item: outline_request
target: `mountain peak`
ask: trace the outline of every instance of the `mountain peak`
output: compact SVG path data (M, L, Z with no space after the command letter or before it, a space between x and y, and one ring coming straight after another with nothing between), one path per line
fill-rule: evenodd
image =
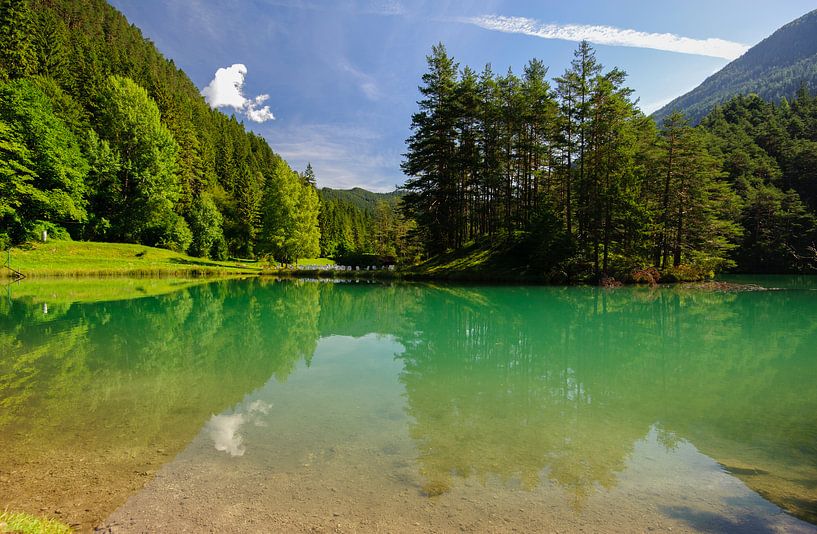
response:
M784 97L792 98L804 82L813 92L817 90L817 9L787 24L750 49L745 54L705 80L701 85L655 112L652 116L658 121L675 111L682 111L694 122L698 122L716 106L736 96L754 93L766 100L777 101Z

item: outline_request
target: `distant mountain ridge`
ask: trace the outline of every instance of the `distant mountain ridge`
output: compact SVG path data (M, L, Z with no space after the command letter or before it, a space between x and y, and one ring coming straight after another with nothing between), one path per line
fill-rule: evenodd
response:
M374 214L376 207L379 202L386 202L393 206L402 195L402 192L398 191L383 193L374 192L358 187L350 189L336 189L325 187L320 189L320 197L325 202L331 200L337 201L352 205L357 208Z
M694 122L698 122L717 105L727 101L737 95L755 93L765 100L777 102L784 98L792 98L804 83L813 93L817 91L817 10L814 10L780 28L771 35L750 49L745 54L705 80L701 85L655 112L652 116L658 122L675 111L681 111Z

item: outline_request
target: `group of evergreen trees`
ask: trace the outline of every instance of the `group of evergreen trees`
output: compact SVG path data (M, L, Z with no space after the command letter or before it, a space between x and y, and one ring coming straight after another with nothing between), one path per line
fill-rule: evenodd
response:
M740 197L736 207L737 221L743 230L733 257L741 270L749 272L795 272L812 271L817 267L817 149L817 101L804 86L791 101L785 98L778 104L767 102L755 95L739 96L722 106L716 107L703 121L701 126L708 134L710 150L719 161L723 174L722 179Z
M526 242L531 261L544 272L559 272L572 277L624 275L649 266L668 271L691 267L700 272L731 268L764 272L799 271L810 267L815 236L814 211L817 207L816 177L817 106L806 90L793 102L774 106L754 97L744 97L714 111L700 127L693 127L680 113L667 117L660 126L640 112L620 69L605 70L596 60L593 49L583 41L566 73L549 83L546 68L538 59L529 62L520 78L511 71L500 77L487 66L479 75L468 67L460 69L441 44L433 48L420 91L419 111L414 115L403 171L409 176L405 186L405 212L417 222L419 235L429 254L462 247L473 240L496 237Z
M184 73L158 52L124 16L102 0L0 0L0 241L21 242L41 228L83 239L135 242L160 246L216 258L265 254L287 261L303 256L316 256L319 250L319 201L313 178L293 171L260 137L249 132L236 120L210 108Z

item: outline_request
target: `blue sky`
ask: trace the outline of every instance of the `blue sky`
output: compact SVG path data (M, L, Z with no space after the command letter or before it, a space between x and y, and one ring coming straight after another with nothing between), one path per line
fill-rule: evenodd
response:
M540 1L278 0L110 0L201 88L212 86L207 98L226 112L235 112L248 127L265 138L298 171L311 161L320 186L346 188L358 186L380 191L391 190L404 181L399 165L418 96L417 89L431 45L441 41L460 64L478 69L490 62L497 73L512 67L518 74L531 57L543 59L551 77L562 74L577 44L569 39L591 34L600 44L595 45L598 59L607 67L618 66L629 73L628 81L647 113L691 89L726 64L744 46L754 45L779 27L817 7L814 0L696 0ZM225 92L223 86L237 80L243 80L241 94ZM218 69L244 65L220 72L220 84L211 85Z

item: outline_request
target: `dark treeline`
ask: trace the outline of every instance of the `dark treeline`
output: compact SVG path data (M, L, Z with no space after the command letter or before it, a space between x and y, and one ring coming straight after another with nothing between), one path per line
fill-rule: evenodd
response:
M418 223L417 232L429 254L460 248L477 239L501 239L524 244L525 261L546 274L573 277L629 276L633 271L651 267L679 276L693 276L729 268L760 272L804 271L813 268L815 231L814 155L817 138L817 102L804 90L790 103L768 104L756 97L739 98L714 111L700 127L692 127L680 113L669 116L659 125L639 111L620 69L605 70L597 61L593 49L585 42L579 46L569 69L550 83L542 61L530 60L520 77L512 72L497 76L488 65L481 73L459 66L440 44L432 49L423 83L403 168L408 177L403 209Z
M269 254L284 260L318 254L318 196L308 176L293 171L260 137L247 131L236 119L211 109L185 74L156 50L126 18L103 0L1 0L0 5L0 232L1 241L20 242L43 229L74 238L132 242L161 246L212 258Z

